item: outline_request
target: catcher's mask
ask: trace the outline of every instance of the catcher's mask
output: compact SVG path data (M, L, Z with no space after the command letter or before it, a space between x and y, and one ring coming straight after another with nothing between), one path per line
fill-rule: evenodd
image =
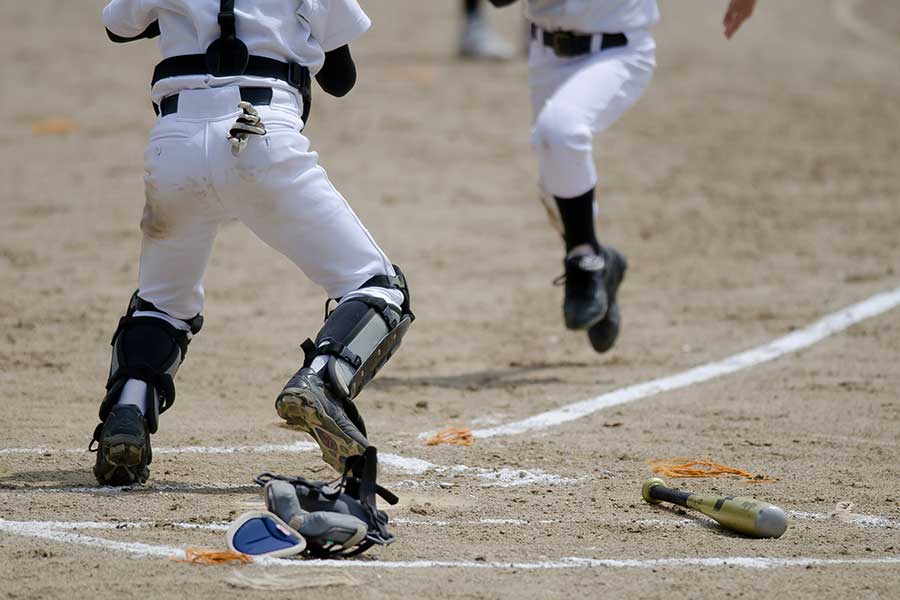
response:
M349 460L344 475L333 482L311 481L301 477L287 477L270 473L262 473L253 480L266 489L267 508L305 537L307 542L306 553L317 558L355 556L376 545L388 545L396 539L387 529L388 515L376 507L376 496L380 497L393 506L399 501L396 495L377 484L377 449L369 446L363 455Z

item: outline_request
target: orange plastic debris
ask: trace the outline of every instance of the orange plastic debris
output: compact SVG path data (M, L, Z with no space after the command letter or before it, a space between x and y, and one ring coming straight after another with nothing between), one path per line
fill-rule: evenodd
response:
M742 469L728 466L705 459L672 458L668 459L656 459L648 461L653 473L672 478L710 478L733 477L742 478L748 483L774 483L779 479L757 474L754 474Z
M184 550L185 558L177 558L176 561L202 565L214 565L236 563L247 564L252 562L252 558L245 554L233 551L221 551L199 548L193 548L189 547Z
M32 123L32 133L35 136L50 135L61 135L73 133L79 130L79 124L72 120L65 118L50 118L38 121Z
M470 428L454 428L452 427L439 432L425 442L426 445L450 444L470 447L474 444L474 438Z

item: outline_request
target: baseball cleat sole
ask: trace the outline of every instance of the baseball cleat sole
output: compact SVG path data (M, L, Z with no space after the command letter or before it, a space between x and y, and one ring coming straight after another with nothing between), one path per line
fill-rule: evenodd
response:
M104 440L103 444L99 451L101 453L94 468L94 473L98 482L103 485L121 486L145 483L149 477L149 470L146 459L147 449L143 439L137 437L125 435L116 435Z
M306 432L314 438L322 453L322 459L339 473L343 473L348 458L362 455L366 447L342 429L335 420L329 416L318 394L310 390L299 388L286 388L276 399L276 413L289 424Z
M147 430L145 418L136 406L118 405L112 408L105 422L98 425L95 435L97 457L93 472L98 482L102 485L122 486L145 483L149 477L149 465L152 460L152 453L149 434Z

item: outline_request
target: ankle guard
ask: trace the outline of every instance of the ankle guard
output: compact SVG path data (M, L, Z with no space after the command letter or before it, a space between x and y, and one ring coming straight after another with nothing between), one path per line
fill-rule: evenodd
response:
M325 378L332 392L341 399L347 401L354 399L365 385L370 382L398 348L402 339L415 317L409 306L409 293L405 278L400 270L395 266L397 276L377 276L370 279L359 288L382 287L398 289L404 294L404 301L400 310L381 299L370 296L355 296L342 302L326 316L326 321L315 342L308 338L302 345L305 355L304 366L309 367L317 356L328 356Z
M330 483L312 481L299 477L291 478L264 472L253 480L265 488L267 507L306 538L308 553L315 557L344 557L357 555L376 545L388 545L394 541L394 535L387 530L388 516L376 506L376 495L393 505L399 502L397 496L377 484L377 449L370 447L359 457L338 482ZM292 494L286 494L284 486L280 481L292 485Z
M156 433L158 426L158 416L173 405L175 398L174 377L186 354L192 335L200 331L203 321L200 314L187 321L191 331L180 330L161 318L149 316L133 316L137 311L152 311L166 314L134 293L130 301L126 313L120 320L111 342L113 347L110 372L106 387L107 393L100 406L99 417L104 422L117 402L122 389L129 379L141 380L148 384L147 391L148 397L146 418L149 432Z

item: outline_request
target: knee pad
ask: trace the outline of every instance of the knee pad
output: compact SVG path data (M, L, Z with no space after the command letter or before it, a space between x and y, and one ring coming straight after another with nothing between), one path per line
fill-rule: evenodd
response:
M352 400L377 373L394 353L415 317L411 311L408 287L401 271L395 266L396 276L375 276L358 288L383 287L398 289L403 293L404 301L400 308L372 296L358 295L339 303L337 307L327 315L325 324L314 341L307 339L302 346L306 357L305 366L310 366L317 356L327 356L326 379L332 392L343 400Z
M187 348L193 334L200 331L204 319L199 315L185 322L189 325L191 331L182 331L165 320L154 316L135 316L135 312L146 311L165 313L141 298L134 292L125 315L121 318L111 343L113 348L109 378L106 385L107 393L101 404L99 416L101 421L105 421L112 408L117 402L122 389L129 379L141 380L148 384L147 420L150 433L156 433L158 426L158 415L171 407L175 399L174 377L187 352Z

